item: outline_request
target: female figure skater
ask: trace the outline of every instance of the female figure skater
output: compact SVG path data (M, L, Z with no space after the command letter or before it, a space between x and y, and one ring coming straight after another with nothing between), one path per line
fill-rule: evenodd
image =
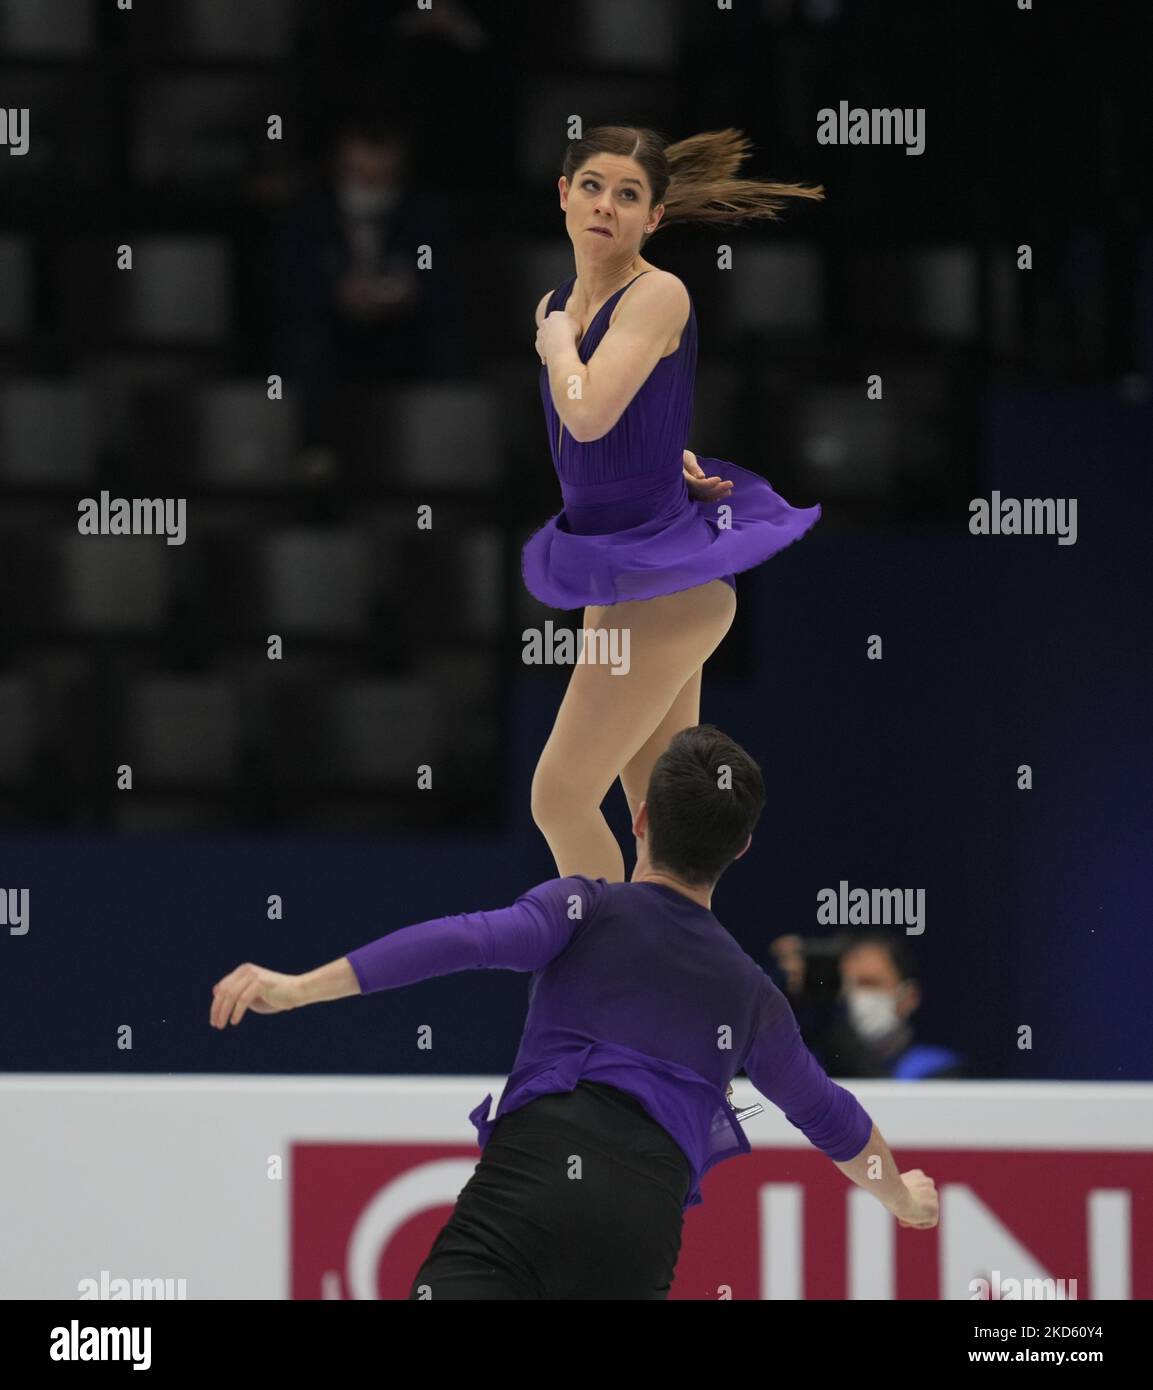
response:
M677 731L699 723L702 667L731 626L736 606L734 573L758 565L810 529L821 508L794 509L759 476L724 460L696 458L687 448L697 351L695 313L683 282L641 257L640 250L659 224L682 220L729 222L775 217L784 197L823 198L823 189L737 178L750 142L737 130L704 133L666 147L655 131L608 125L569 145L558 184L577 275L541 300L536 315L542 398L565 508L529 538L521 557L525 586L542 602L562 610L583 606L585 630L615 625L629 630L630 670L623 678L605 664L575 664L553 728L536 768L531 791L532 813L556 860L557 874L624 881L624 857L599 807L618 775L634 819L656 761Z

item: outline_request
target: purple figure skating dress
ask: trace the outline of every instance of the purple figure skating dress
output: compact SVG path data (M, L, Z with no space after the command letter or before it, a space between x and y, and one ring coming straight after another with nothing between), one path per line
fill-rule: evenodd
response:
M723 578L735 588L734 573L755 567L804 534L819 519L821 507L793 508L760 476L723 459L698 457L705 474L734 482L733 491L717 502L694 501L682 473L692 413L697 350L695 308L691 310L675 352L659 360L614 427L598 440L579 444L563 427L551 398L547 365L541 367L540 384L554 463L565 507L529 538L522 551L522 572L527 589L542 603L560 609L649 599ZM605 301L578 345L578 357L587 363L605 332L616 302L639 275ZM576 276L551 294L545 313L565 307Z

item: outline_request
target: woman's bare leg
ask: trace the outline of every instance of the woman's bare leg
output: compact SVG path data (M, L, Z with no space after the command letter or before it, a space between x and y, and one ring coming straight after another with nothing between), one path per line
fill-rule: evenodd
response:
M630 818L635 818L641 802L645 799L653 766L677 733L700 722L700 700L703 670L703 665L693 673L677 695L665 716L655 730L621 772L620 779L629 807Z
M732 588L719 579L680 593L585 610L586 628L621 628L629 632L629 670L616 676L608 664L576 665L533 778L531 811L553 854L559 876L577 873L614 882L624 880L624 856L599 808L613 782L644 747L686 685L720 643L732 623L736 602Z

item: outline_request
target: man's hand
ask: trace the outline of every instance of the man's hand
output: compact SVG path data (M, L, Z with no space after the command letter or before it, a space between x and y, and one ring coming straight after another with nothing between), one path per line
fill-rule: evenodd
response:
M719 500L729 495L733 489L733 482L724 480L717 476L707 478L700 466L694 453L686 449L683 453L683 473L690 495L695 500L708 502Z
M919 1169L913 1169L899 1175L908 1193L906 1201L892 1211L900 1226L921 1229L930 1229L937 1226L939 1218L939 1199L934 1180Z
M210 1013L211 1027L224 1028L229 1023L238 1024L248 1009L256 1013L266 1014L290 1010L303 1002L300 992L300 977L274 972L250 963L244 963L213 986L213 1002Z
M799 993L803 988L805 976L805 961L803 939L794 933L776 938L770 946L779 967L785 975L787 992L793 994Z

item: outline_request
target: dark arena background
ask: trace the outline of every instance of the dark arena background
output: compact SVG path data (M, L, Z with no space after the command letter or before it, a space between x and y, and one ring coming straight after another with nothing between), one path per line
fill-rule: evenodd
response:
M1151 587L1153 7L998 0L402 0L0 0L0 1258L4 1300L161 1296L194 1300L400 1300L480 1156L468 1114L511 1070L528 1002L526 974L466 971L362 999L210 1028L211 986L241 962L304 973L398 927L509 904L557 871L530 807L530 786L571 669L526 658L529 634L579 628L581 614L542 607L521 581L520 547L562 505L542 415L534 308L576 272L557 187L567 143L603 123L653 127L668 141L735 127L752 141L746 176L823 186L824 200L792 200L775 223L668 225L644 249L691 290L701 339L689 449L750 468L821 519L804 541L738 577L736 623L705 669L701 713L760 762L768 799L747 858L719 883L713 910L791 999L817 1059L874 1114L902 1165L937 1181L940 1225L901 1229L770 1105L745 1124L752 1151L712 1172L686 1223L673 1300L996 1301L1008 1279L1093 1303L1153 1297L1153 1026L1150 1022ZM933 1066L908 1076L833 1045L858 918L828 918L858 891L920 905L874 952L879 988L917 1002L905 1023ZM632 865L628 807L615 785L604 810ZM879 110L904 117L901 140L855 139ZM938 1356L966 1361L959 1329ZM741 1076L733 1104L758 1100Z

